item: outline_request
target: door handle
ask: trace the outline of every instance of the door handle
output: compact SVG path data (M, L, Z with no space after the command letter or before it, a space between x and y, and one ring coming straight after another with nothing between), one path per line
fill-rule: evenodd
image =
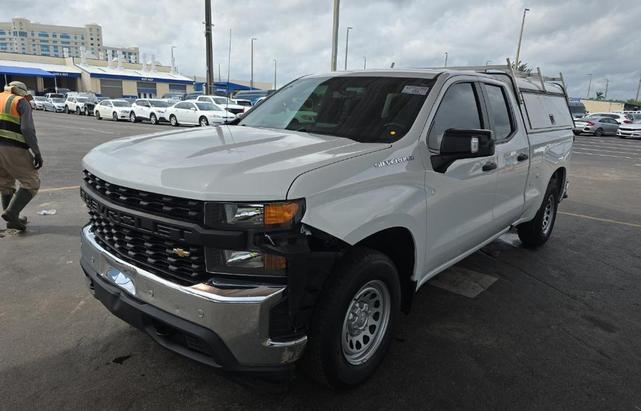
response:
M493 170L497 168L497 163L492 161L485 163L482 167L482 171L489 171Z
M529 157L528 155L524 153L520 153L517 157L517 161L520 162L527 160Z

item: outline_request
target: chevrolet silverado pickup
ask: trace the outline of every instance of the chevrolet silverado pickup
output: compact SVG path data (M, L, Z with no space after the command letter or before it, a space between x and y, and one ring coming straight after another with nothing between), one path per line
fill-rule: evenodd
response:
M89 222L82 230L82 268L93 295L112 313L141 330L167 349L217 368L236 371L287 372L296 364L315 379L339 388L360 384L373 374L385 355L402 312L409 312L414 293L432 277L514 228L524 247L541 247L552 235L558 204L564 196L573 139L573 123L562 76L554 78L515 72L508 65L477 68L359 71L307 76L289 83L241 118L224 125L190 131L177 130L117 139L94 148L83 160L84 178L80 193L89 210Z

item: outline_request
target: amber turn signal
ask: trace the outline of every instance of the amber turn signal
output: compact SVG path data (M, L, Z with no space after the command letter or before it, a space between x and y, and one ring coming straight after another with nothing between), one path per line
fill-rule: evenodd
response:
M264 224L271 225L283 224L288 223L295 217L299 209L299 204L295 202L290 202L286 203L271 203L265 205L264 214Z

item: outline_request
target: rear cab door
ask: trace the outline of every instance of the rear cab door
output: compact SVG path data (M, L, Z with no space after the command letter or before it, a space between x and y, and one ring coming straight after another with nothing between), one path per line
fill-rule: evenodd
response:
M519 219L523 211L525 203L525 191L529 170L530 155L528 138L522 119L519 115L518 103L513 93L504 82L492 79L483 79L480 83L484 104L489 123L489 127L493 132L493 138L495 142L496 172L496 183L494 203L494 219L497 226L501 228L507 227Z

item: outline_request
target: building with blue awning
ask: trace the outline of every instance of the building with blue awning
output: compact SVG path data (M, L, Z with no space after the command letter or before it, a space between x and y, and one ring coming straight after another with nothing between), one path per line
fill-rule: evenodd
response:
M27 56L18 54L6 53L0 53L0 84L4 85L12 81L21 81L26 84L29 89L39 94L47 92L55 92L58 88L63 88L71 90L78 90L79 82L81 75L81 70L74 66L71 61L66 61L72 59L36 56Z

